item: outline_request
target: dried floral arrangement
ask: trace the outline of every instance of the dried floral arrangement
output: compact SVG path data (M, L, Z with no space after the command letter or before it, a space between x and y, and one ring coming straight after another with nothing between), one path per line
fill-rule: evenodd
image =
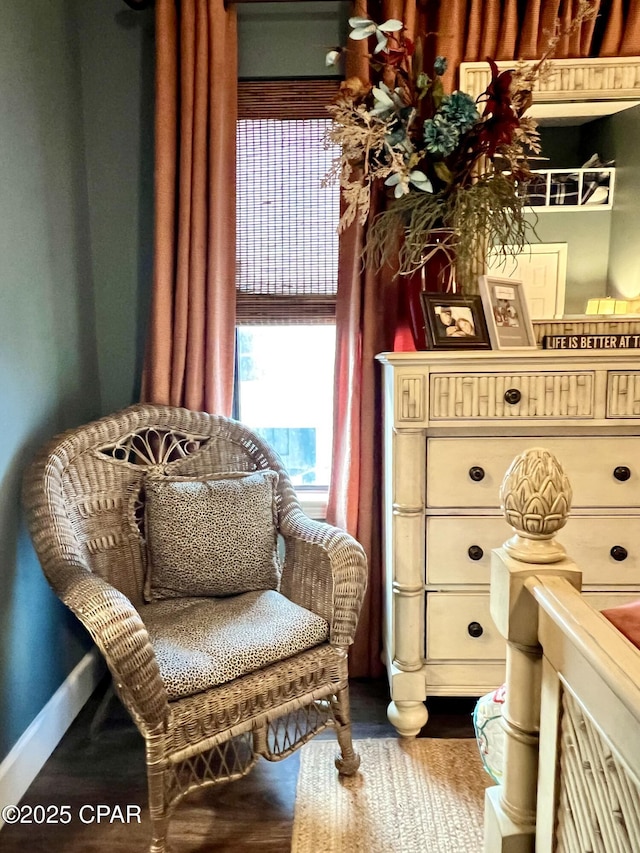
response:
M490 58L491 80L485 92L476 99L464 92L445 93L441 77L446 69L446 58L438 56L428 74L423 67L422 36L411 42L401 21L391 19L379 25L367 18L350 18L351 40L376 40L369 57L372 85L353 77L344 81L334 102L327 107L332 119L327 143L339 146L341 152L326 180L339 180L345 208L338 228L341 232L357 219L363 224L368 220L374 186L383 184L392 199L368 226L364 250L366 262L378 269L389 263L401 275L421 269L432 247L430 235L436 229L448 229L454 235L458 289L473 291L479 253L493 245L500 254L517 253L535 237L535 226L526 216L526 185L531 179L530 159L541 151L536 122L526 113L531 104L534 84L552 73L549 62L567 29L550 34L546 51L535 63L518 62L514 69L501 72ZM572 33L597 12L590 0L581 0L567 32ZM347 48L333 49L327 56L327 64L334 64Z

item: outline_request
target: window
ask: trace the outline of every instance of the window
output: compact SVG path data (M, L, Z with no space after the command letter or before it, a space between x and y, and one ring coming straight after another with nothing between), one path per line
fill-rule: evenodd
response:
M287 81L240 84L237 148L237 416L258 431L278 451L298 490L328 488L331 463L335 318L338 252L339 189L321 186L335 153L325 148L324 137L329 121L325 108L336 89L335 81L322 80L314 87L314 81ZM292 85L304 88L296 95L291 92Z
M296 487L328 488L330 474L333 420L332 410L335 325L293 325L238 326L238 378L240 419L258 431L279 454Z

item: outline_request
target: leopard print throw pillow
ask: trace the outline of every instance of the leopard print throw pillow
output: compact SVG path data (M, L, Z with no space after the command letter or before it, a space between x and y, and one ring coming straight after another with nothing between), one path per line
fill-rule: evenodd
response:
M145 595L147 601L187 596L227 596L257 590L279 588L280 564L277 547L276 471L263 471L214 474L204 478L182 477L149 477L145 484L145 526L148 562Z

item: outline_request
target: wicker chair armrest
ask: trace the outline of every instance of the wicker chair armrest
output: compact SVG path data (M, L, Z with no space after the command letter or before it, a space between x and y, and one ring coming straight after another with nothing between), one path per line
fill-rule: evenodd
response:
M168 698L147 630L137 610L125 595L101 578L83 568L66 565L64 571L64 582L55 589L61 599L85 626L101 652L112 674L116 691L143 733L164 726L169 713Z
M293 601L325 618L330 623L330 643L345 648L353 642L359 616L366 590L368 573L366 555L361 545L345 531L328 524L310 519L301 511L296 509L285 516L281 523L280 532L284 539L286 548L281 587L281 592Z

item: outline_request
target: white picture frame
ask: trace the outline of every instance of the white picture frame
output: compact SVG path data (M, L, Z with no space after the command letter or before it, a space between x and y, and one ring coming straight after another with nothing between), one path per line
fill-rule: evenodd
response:
M479 279L479 287L492 349L496 350L537 349L536 337L529 313L523 282L507 278L501 278L490 275L481 275Z

